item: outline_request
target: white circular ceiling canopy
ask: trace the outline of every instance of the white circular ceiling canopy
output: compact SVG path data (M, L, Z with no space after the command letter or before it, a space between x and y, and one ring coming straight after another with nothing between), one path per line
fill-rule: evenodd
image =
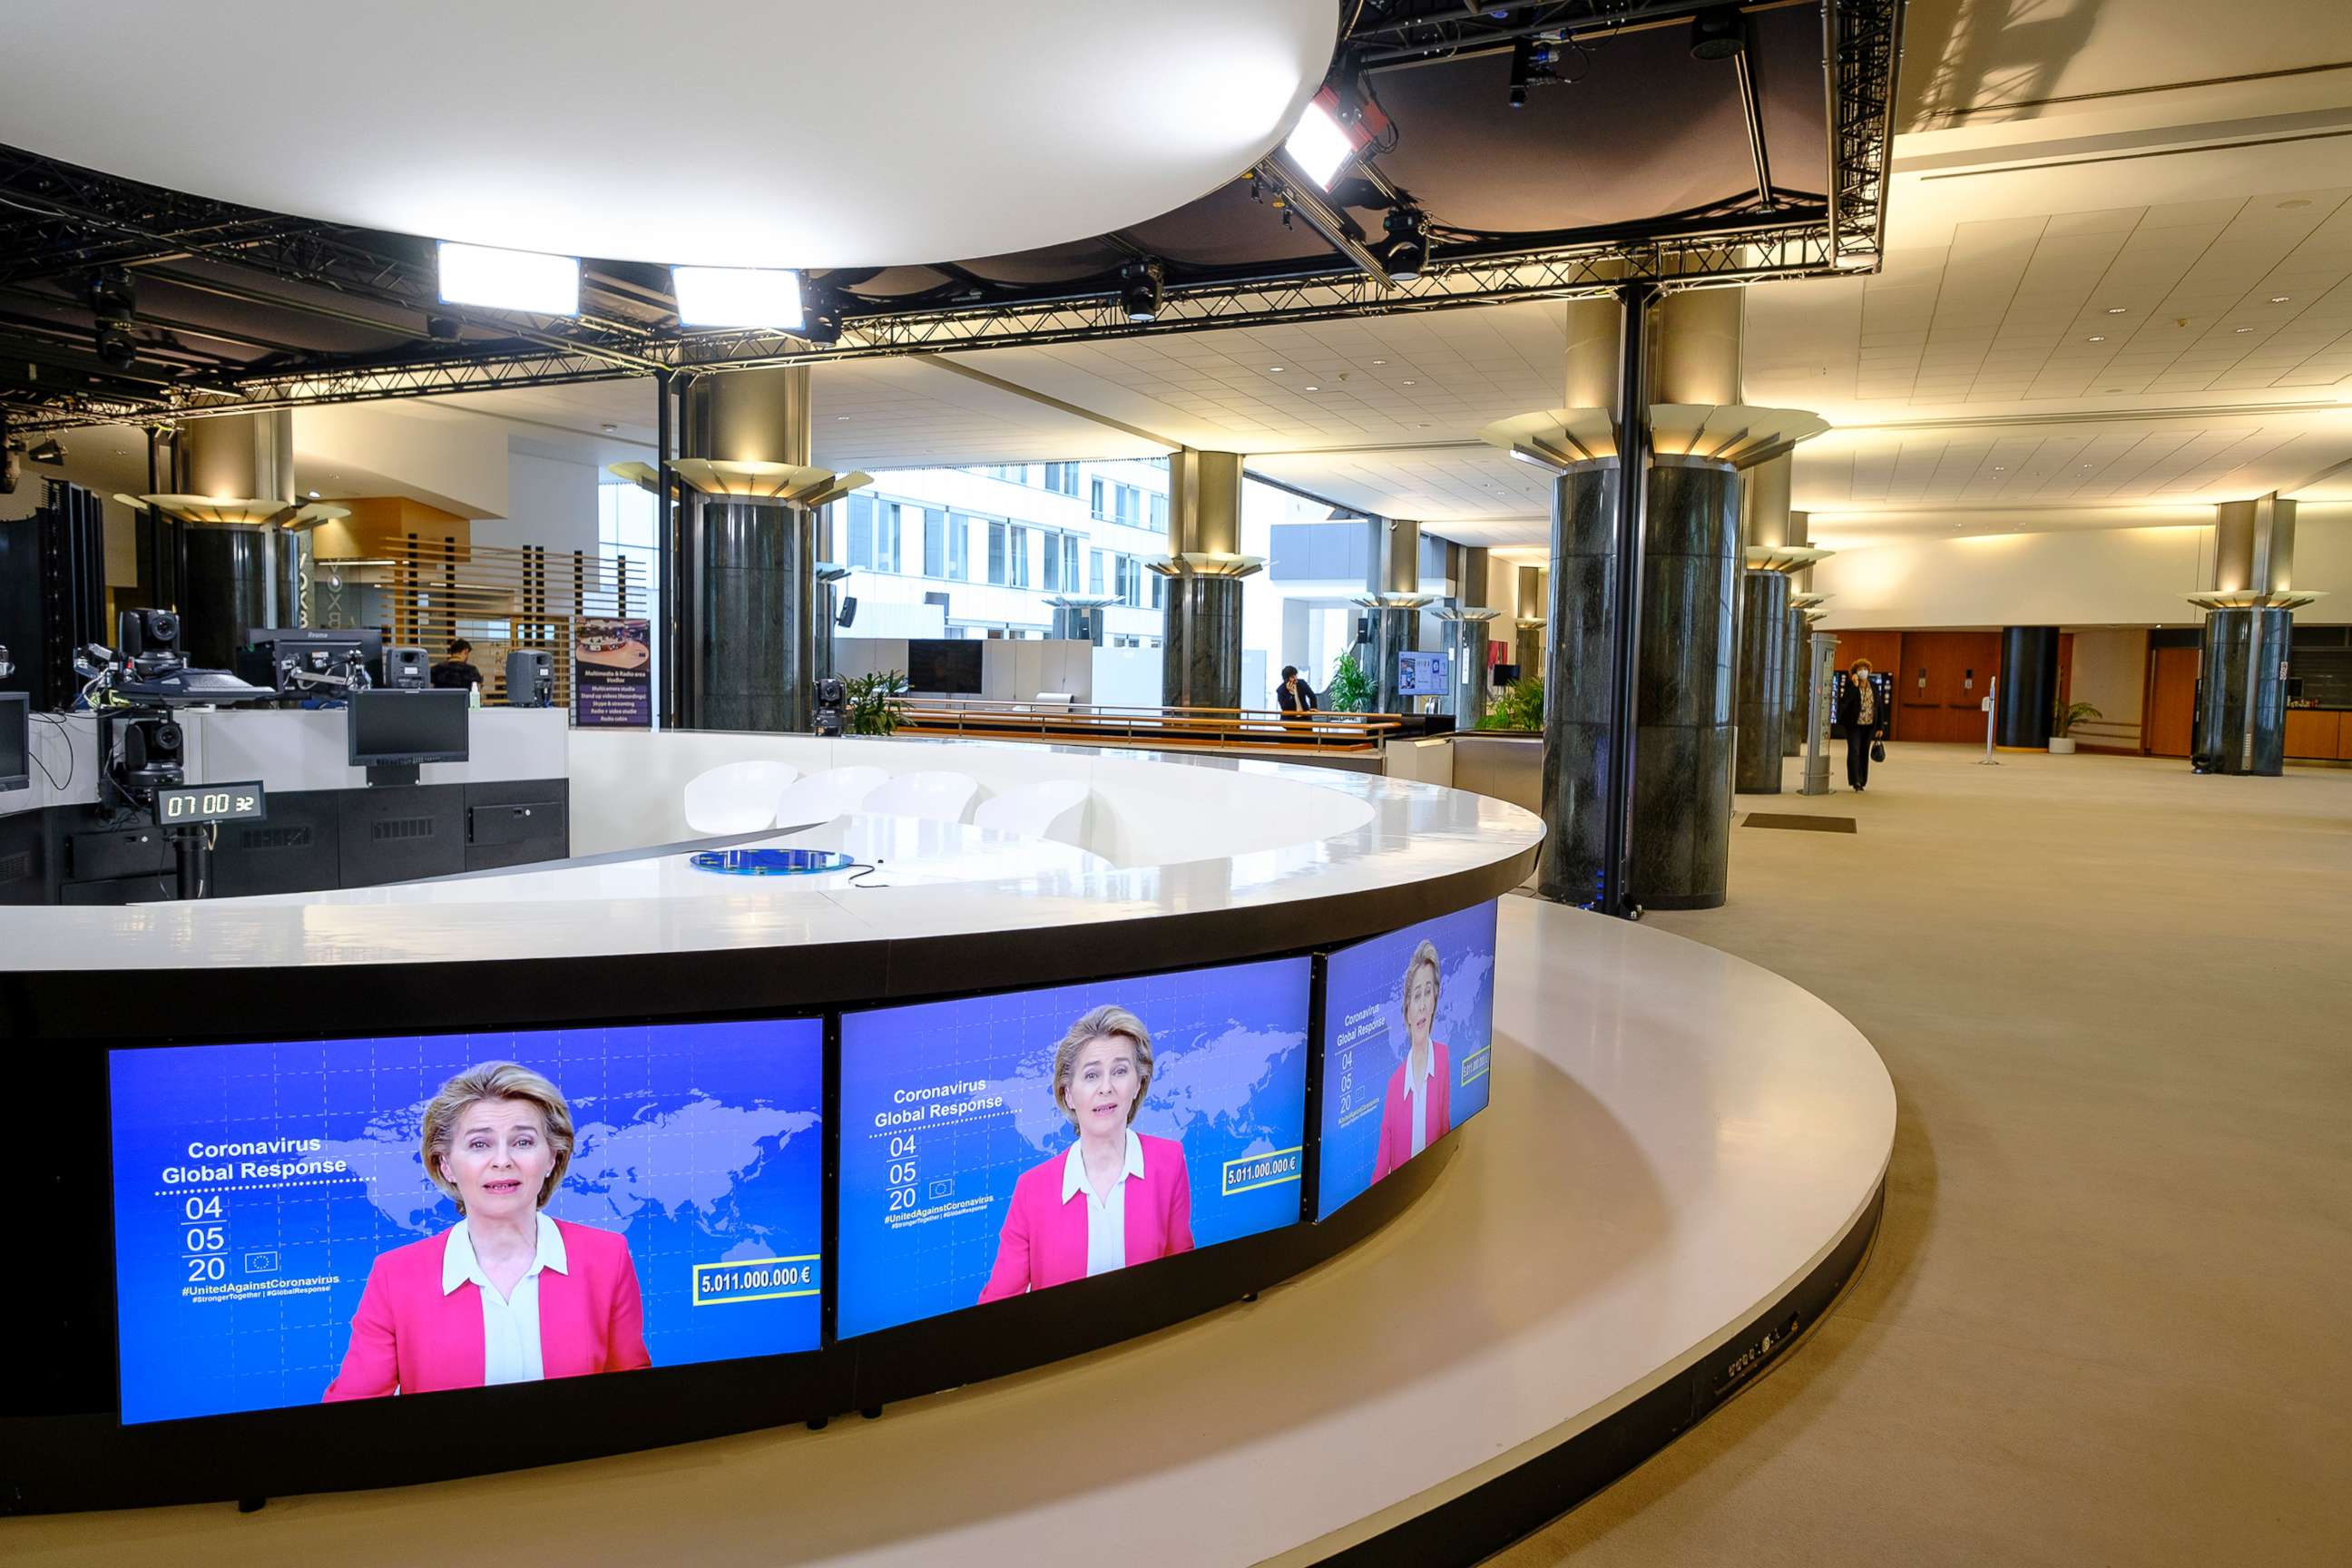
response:
M302 216L472 243L596 258L710 265L820 268L899 264L982 257L1095 237L1172 210L1236 175L1284 137L1323 77L1337 39L1336 0L899 0L885 6L782 0L410 0L394 7L305 0L15 0L9 38L29 58L0 99L0 142L134 180Z

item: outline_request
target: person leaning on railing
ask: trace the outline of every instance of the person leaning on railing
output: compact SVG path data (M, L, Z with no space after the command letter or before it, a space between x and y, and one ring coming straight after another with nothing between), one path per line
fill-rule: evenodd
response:
M1276 693L1278 706L1284 713L1302 716L1318 710L1317 695L1294 666L1285 666L1282 670L1282 678ZM1299 718L1287 722L1300 722Z

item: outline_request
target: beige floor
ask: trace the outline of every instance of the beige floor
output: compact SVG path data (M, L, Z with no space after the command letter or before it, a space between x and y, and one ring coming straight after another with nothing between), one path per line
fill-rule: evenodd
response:
M2352 770L2295 769L2281 779L2194 778L2179 762L2012 754L1986 768L1964 747L1895 746L1866 795L1743 798L1743 808L1853 816L1855 836L1737 827L1729 906L1650 919L1785 973L1840 1007L1882 1050L1902 1103L1884 1228L1871 1264L1832 1316L1773 1375L1607 1493L1494 1561L1499 1565L1822 1563L2282 1564L2352 1563Z

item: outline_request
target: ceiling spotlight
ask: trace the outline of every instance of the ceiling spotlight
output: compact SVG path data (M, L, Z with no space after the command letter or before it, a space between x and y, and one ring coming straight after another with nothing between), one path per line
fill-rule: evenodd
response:
M126 322L102 321L97 326L95 351L100 361L117 370L127 369L136 362L138 344Z
M100 269L89 276L87 299L92 314L101 321L128 321L135 315L137 290L136 281L125 268L112 267Z
M320 492L314 489L306 492L307 499L315 500L320 499Z
M1421 211L1408 206L1392 209L1385 218L1386 241L1381 257L1391 281L1407 282L1419 279L1429 258L1428 219Z
M801 274L790 269L677 266L672 268L674 294L681 326L771 329L797 331L804 322Z
M461 334L461 324L456 318L443 315L427 315L425 325L428 335L432 340L446 342L456 341Z
M1315 393L1319 392L1319 385L1314 384L1308 384L1304 387L1304 391L1307 393Z
M48 466L61 466L66 461L67 452L54 437L44 441L31 448L26 455L30 461Z
M576 258L463 244L443 240L438 243L439 297L444 303L466 304L545 315L578 315L580 264Z
M2232 330L2237 333L2244 333L2251 332L2253 329L2250 326L2241 326Z
M2092 335L2086 340L2091 342L2102 342L2106 341L2105 335Z
M605 434L614 434L617 432L618 427L616 424L607 422L600 424L600 430Z
M2270 296L2270 303L2281 303L2289 302L2291 296L2284 295Z
M1132 263L1122 269L1119 294L1120 307L1127 321L1133 324L1147 323L1156 319L1163 301L1161 268L1155 263Z
M1384 359L1375 359L1370 363L1376 366L1385 366L1388 362Z
M2121 307L2112 307L2106 309L2105 313L2111 315L2118 315L2126 313L2128 308Z
M1730 59L1745 51L1743 20L1737 6L1727 5L1698 13L1693 19L1689 51L1692 58L1703 60Z

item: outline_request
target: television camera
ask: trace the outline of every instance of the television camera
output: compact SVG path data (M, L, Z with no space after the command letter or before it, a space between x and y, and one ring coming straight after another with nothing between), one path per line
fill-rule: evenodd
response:
M141 609L121 612L117 637L121 651L92 643L76 653L74 668L88 682L84 694L96 718L103 805L154 821L173 846L180 897L202 899L209 880L209 857L221 820L257 820L267 813L260 784L186 785L185 733L174 710L262 699L271 694L222 671L192 668L180 649L180 618L170 611Z

